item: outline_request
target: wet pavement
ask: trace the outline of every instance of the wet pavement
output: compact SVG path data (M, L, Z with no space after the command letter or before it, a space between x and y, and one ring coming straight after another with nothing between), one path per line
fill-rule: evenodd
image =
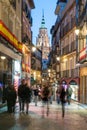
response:
M6 111L6 107L0 109L0 130L86 130L87 128L87 109L82 106L78 105L80 104L76 104L72 103L71 105L66 105L65 108L65 116L66 117L62 118L61 105L57 105L55 102L51 105L50 106L49 110L49 114L47 117L46 112L46 108L44 108L44 115L42 114L42 110L43 110L41 102L39 102L37 107L36 105L35 107L34 103L31 103L30 106L29 110L29 114L27 115L24 113L19 113L19 111L18 102L16 106L16 110L15 114L8 114Z

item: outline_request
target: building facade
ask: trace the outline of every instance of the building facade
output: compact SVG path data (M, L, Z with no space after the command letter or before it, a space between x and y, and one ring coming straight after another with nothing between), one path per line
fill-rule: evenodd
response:
M76 30L80 32L76 33L77 35L76 43L78 48L77 51L77 63L79 63L80 73L80 102L86 104L87 104L87 50L86 52L87 48L87 0L77 0L76 3L76 13L77 11L76 16L76 26L78 30Z
M31 58L32 44L32 31L31 29L32 25L32 21L31 10L35 8L35 6L33 0L29 1L30 0L23 0L22 7L22 35L23 49L22 64L22 78L26 78L28 82L29 86L31 83L30 84L31 78Z
M1 8L0 15L0 96L1 94L1 93L8 84L10 81L14 86L17 91L21 78L23 78L27 77L29 80L29 84L30 84L30 78L31 60L30 55L31 57L30 51L32 50L29 50L31 46L30 47L30 43L32 43L32 33L31 28L32 22L31 13L31 9L35 8L34 7L34 3L33 0L30 1L26 0L5 0L1 0L0 3L0 10ZM23 72L23 70L26 74L24 76ZM26 40L26 35L27 37L28 40ZM24 65L23 63L24 60ZM26 2L26 6L25 4Z
M53 58L53 60L55 56L59 57L58 62L55 58L53 69L56 68L56 77L59 84L62 85L69 87L71 87L73 90L72 99L79 101L79 90L80 92L79 83L79 67L76 66L76 36L75 32L76 26L76 20L75 22L76 16L76 1L74 0L70 1L59 1L57 2L57 6L55 12L58 17L54 26L51 31L52 33L52 44L53 52L55 52ZM60 15L61 12L61 17L59 17Z
M2 87L4 87L8 85L8 82L12 82L17 90L18 83L21 77L21 65L22 51L21 34L21 1L13 1L5 0L7 1L1 0L0 3L0 10L1 8L0 15L0 83Z

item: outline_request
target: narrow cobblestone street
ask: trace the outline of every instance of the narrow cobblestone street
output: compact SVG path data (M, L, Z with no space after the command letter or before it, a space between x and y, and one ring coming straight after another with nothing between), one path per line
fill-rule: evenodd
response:
M55 104L50 105L50 109L48 117L44 112L44 117L42 114L42 107L40 102L37 107L33 105L35 104L33 103L31 103L30 106L29 114L27 115L24 113L19 114L19 108L17 103L16 110L16 111L14 115L10 115L5 112L1 111L3 112L0 111L0 130L32 130L49 130L47 129L54 130L86 130L87 128L87 110L81 106L80 106L77 104L66 105L66 109L65 116L66 117L62 118L61 113L61 105L58 106L58 105L54 103ZM2 108L5 110L6 110L6 108ZM46 111L46 109L43 110Z
M87 0L24 0L0 0L0 130L87 130Z

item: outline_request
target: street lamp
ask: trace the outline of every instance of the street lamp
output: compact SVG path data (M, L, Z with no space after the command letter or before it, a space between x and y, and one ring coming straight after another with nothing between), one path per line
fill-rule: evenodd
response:
M52 70L48 69L48 73L52 72L50 71Z
M79 30L78 27L75 31L76 36L80 35L79 34Z
M5 56L1 56L1 59L4 60L7 58Z
M80 32L78 28L75 30L76 38L76 64L78 64L78 38L79 32Z
M35 52L36 51L36 47L32 47L32 52Z
M57 61L60 61L60 57L58 55L56 58Z

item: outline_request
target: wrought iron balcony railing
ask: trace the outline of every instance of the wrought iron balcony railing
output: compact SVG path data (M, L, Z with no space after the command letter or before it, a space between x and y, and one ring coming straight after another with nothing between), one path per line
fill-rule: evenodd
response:
M73 77L71 78L79 77L79 68L74 68L76 69L64 70L66 71L61 71L61 78L67 77L65 78L69 78Z
M62 55L65 55L71 53L76 50L76 42L74 41L72 42L70 42L72 43L64 47L62 51Z
M60 37L62 37L60 38L64 37L65 33L66 35L71 29L72 31L73 26L74 27L76 23L75 16L72 18L71 17L71 22L68 22L65 27L61 27Z

